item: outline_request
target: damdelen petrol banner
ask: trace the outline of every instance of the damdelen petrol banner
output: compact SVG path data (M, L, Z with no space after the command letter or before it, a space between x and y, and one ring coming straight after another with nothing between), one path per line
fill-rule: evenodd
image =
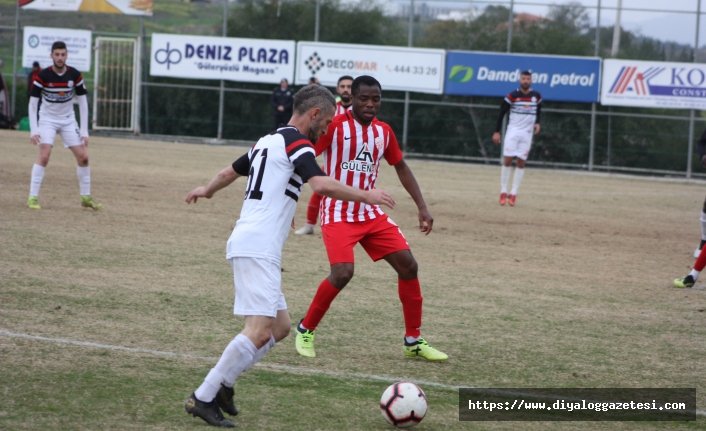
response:
M489 53L484 52L448 51L446 58L446 71L445 94L456 95L502 97L519 87L520 72L527 70L531 72L533 80L532 88L542 95L543 100L592 103L598 101L599 94L601 62L600 58L584 57L551 56Z
M654 62L612 59L606 59L603 64L603 70L604 76L601 91L601 101L603 105L684 109L706 109L706 64L687 63Z

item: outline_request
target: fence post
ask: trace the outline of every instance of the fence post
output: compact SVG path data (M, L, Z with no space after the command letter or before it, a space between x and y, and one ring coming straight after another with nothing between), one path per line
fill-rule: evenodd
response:
M405 95L403 123L402 151L405 151L407 147L408 133L409 111L409 92L406 90ZM414 4L414 0L410 0L410 8L408 22L408 47L412 47L413 43L413 32Z
M590 129L589 152L588 170L592 172L594 165L595 141L596 114L597 106L594 101L591 108L591 124ZM598 57L600 53L600 20L601 0L598 0L597 5L597 9L596 28L595 37L594 56Z
M507 50L506 48L507 53L511 52L512 39L513 35L514 10L514 0L510 0L510 6L508 22Z
M320 10L321 0L316 0L315 15L315 28L314 41L317 42L319 41L320 31Z
M688 146L687 164L686 177L687 179L691 178L692 174L692 167L693 145L694 121L695 111L690 109L689 133Z
M691 178L692 174L693 146L694 123L695 119L695 112L692 108L690 112L689 137L688 142L687 169L686 174L686 178ZM697 1L696 22L695 41L693 58L692 61L695 62L697 61L697 55L699 42L699 38L701 5L701 1Z
M15 34L14 43L13 64L12 84L11 107L11 115L15 118L16 110L16 88L17 84L16 79L17 69L17 65L19 30L19 21L20 11L19 0L16 5L15 24Z
M219 110L218 125L217 140L221 141L222 136L224 113L224 80L220 80L219 99ZM227 34L227 22L228 4L228 0L223 0L223 12L222 35L225 38Z

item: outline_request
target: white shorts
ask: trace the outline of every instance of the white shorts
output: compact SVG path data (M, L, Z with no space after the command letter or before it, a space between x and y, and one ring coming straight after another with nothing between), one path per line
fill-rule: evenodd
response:
M233 270L235 290L234 315L252 316L252 315L276 317L278 311L287 309L285 298L281 290L281 265L271 260L251 257L234 257L229 259Z
M42 121L40 120L38 124L40 139L40 144L54 145L55 137L57 133L63 138L65 148L82 145L83 143L81 139L78 126L75 120L73 121L61 123L56 123L49 121Z
M532 140L533 130L528 131L530 132L507 130L504 140L503 156L508 157L517 157L523 160L527 160L531 146Z

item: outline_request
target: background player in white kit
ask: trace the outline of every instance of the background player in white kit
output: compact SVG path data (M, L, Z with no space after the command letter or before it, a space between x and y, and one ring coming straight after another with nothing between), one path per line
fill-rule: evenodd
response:
M522 71L520 78L520 88L508 94L501 105L500 113L492 139L494 144L499 144L501 137L500 132L504 117L509 110L510 112L509 120L504 140L503 154L504 158L501 170L501 192L499 202L503 206L509 199L509 205L514 206L518 190L524 174L525 162L529 154L533 134L540 133L540 115L541 97L539 93L531 89L532 77L530 71ZM507 189L513 158L517 158L512 190L508 198Z
M280 265L283 245L288 233L302 185L308 181L314 191L325 196L365 203L370 205L383 204L393 207L394 202L388 193L379 189L366 191L347 186L326 175L317 164L312 143L325 133L334 115L335 101L332 94L321 85L308 85L294 96L294 115L287 125L260 139L247 153L221 172L205 187L196 188L187 195L186 203L196 202L199 197L211 198L215 192L227 186L241 176L249 176L240 217L227 244L227 256L233 269L236 292L234 314L245 316L245 329L230 342L215 366L206 377L203 383L187 400L185 408L188 413L201 418L212 426L233 427L234 423L223 418L220 408L232 415L238 414L233 401L233 384L238 376L259 361L272 346L289 334L291 323L284 296L281 290L281 272Z
M64 146L72 151L78 163L77 172L79 183L82 206L96 210L102 209L103 205L96 202L90 197L90 170L87 151L88 141L88 115L87 90L80 72L66 65L67 49L64 42L59 41L53 43L51 50L52 66L39 72L33 84L29 103L30 137L31 143L38 146L38 156L32 170L28 207L32 209L41 209L38 203L38 197L45 170L52 150L56 133L60 134L64 142ZM78 102L80 117L80 129L77 125L72 101L75 95ZM40 97L42 101L38 119L37 111Z

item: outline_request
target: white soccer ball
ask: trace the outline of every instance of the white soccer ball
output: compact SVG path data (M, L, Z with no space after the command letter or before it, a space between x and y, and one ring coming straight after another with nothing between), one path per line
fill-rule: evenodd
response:
M392 425L399 428L406 428L414 426L420 422L425 417L428 405L426 397L422 389L413 383L403 382L398 382L388 387L383 394L381 398L380 406L382 414L386 421Z

